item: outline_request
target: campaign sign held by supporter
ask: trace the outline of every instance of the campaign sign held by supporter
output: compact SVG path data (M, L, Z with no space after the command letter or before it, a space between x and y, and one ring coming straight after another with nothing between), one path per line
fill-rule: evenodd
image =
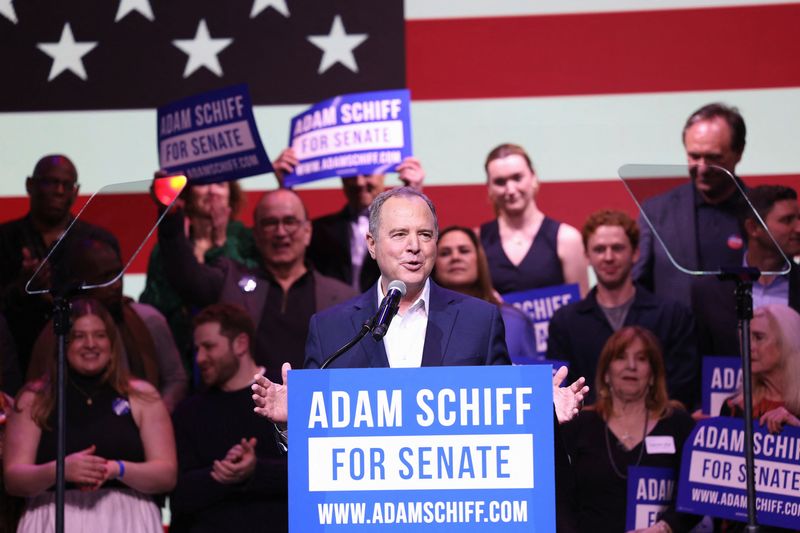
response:
M473 532L523 532L555 530L552 377L549 365L512 367L432 367L409 369L352 369L293 371L289 373L289 509L290 531L303 533L348 531L379 532L440 531L444 529Z
M658 514L665 510L673 500L675 481L675 471L670 468L656 467L630 466L627 471L628 478L627 482L626 531L648 528L658 521Z
M677 503L677 510L686 512L747 522L747 510L744 421L736 418L718 417L700 421L684 444ZM800 528L800 428L785 426L779 434L771 434L764 427L756 426L754 430L753 448L755 456L755 476L757 523L769 525L795 530Z
M284 180L286 187L330 177L378 174L393 171L404 158L412 155L410 112L410 93L406 89L341 95L314 105L309 110L294 117L291 121L289 143L299 161L293 173L287 175Z
M158 108L158 146L160 167L170 173L180 173L186 175L190 183L209 183L234 180L273 171L272 166L264 148L255 123L249 91L246 85L238 85L189 97Z
M739 357L704 356L702 363L702 413L712 416L719 416L724 401L735 393L739 388L742 382L741 361Z
M505 302L513 305L527 314L533 322L536 342L537 354L544 358L546 354L549 322L556 310L570 303L580 301L580 290L578 284L566 284L537 289L508 293L501 295Z

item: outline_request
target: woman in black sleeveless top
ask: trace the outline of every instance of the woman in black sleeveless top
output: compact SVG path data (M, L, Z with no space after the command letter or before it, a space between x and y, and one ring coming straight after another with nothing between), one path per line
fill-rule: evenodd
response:
M539 184L529 157L522 147L511 144L503 144L492 150L487 157L485 167L487 174L489 196L497 214L497 218L480 226L480 238L486 253L494 287L502 294L567 283L578 283L583 295L588 289L587 265L580 233L573 227L546 217L537 207L535 197Z
M120 345L112 317L96 300L82 299L73 302L71 310L72 327L67 352L66 404L65 529L71 531L162 532L159 510L150 495L168 492L175 486L177 465L173 432L169 415L155 388L147 382L130 378L126 369L121 366ZM49 362L49 369L46 375L24 387L9 418L4 462L8 493L28 498L18 531L25 532L53 530L55 512L54 495L56 451L55 356Z

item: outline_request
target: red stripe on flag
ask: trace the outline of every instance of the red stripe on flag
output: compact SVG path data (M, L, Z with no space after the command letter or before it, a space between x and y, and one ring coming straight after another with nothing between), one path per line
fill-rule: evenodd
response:
M537 196L537 205L550 217L580 228L590 213L599 209L620 209L634 217L638 216L638 210L619 178L600 181L543 183ZM493 218L493 211L489 203L485 185L425 186L425 192L435 204L441 228L451 225L475 227ZM111 200L114 205L114 227L123 249L130 252L137 243L139 232L134 231L135 225L125 224L123 220L137 220L143 217L155 216L152 201L147 194L126 196ZM311 218L337 211L344 205L341 189L298 190ZM800 175L745 176L746 183L750 186L780 183L800 189ZM22 216L27 210L27 198L1 198L0 211L8 215L6 220ZM129 273L145 273L150 252L156 240L155 235L145 246L132 265ZM255 206L263 191L247 191L247 206ZM252 226L252 209L248 207L243 210L241 218L246 225ZM76 210L85 203L88 197L81 197L76 203ZM9 211L7 207L15 208Z
M789 87L800 86L800 40L796 37L800 24L800 4L725 8L462 19L412 20L406 22L407 83L415 100L624 93Z

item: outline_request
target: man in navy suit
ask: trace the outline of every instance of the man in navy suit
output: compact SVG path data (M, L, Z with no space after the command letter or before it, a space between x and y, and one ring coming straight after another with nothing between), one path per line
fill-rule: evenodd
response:
M411 188L399 188L381 194L373 202L370 212L367 242L369 255L377 262L381 275L377 284L360 296L312 317L306 349L305 368L318 368L327 357L348 341L377 310L390 282L397 279L405 283L407 291L401 300L398 313L382 342L369 337L332 363L332 367L414 367L425 366L509 364L502 319L496 306L437 286L429 277L435 263L438 225L434 206L426 196Z
M368 337L332 363L331 367L401 367L510 364L505 343L503 322L495 305L441 288L429 279L435 262L438 227L434 206L425 195L411 188L405 187L381 193L370 207L370 230L367 236L369 253L377 262L382 274L377 284L359 297L312 316L306 348L305 368L319 368L325 359L355 336L364 322L375 314L391 280L400 280L406 284L407 292L400 302L398 314L381 343ZM258 376L253 387L256 412L277 422L285 422L287 415L287 387ZM568 370L564 366L554 375L554 401L559 422L567 420L575 415L588 389L581 378L568 387L556 387L566 376ZM282 369L284 383L290 366L285 362Z

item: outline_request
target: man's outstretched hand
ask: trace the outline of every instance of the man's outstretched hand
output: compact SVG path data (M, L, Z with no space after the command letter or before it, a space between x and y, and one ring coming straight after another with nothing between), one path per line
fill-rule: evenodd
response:
M553 377L553 400L557 418L559 423L564 423L570 420L576 416L582 407L584 398L589 393L589 387L584 385L586 379L581 377L567 387L559 387L560 383L565 379L568 373L567 367L561 366Z
M286 384L287 378L287 374L291 367L290 363L287 362L282 365L282 384L277 384L272 382L264 376L259 374L255 376L255 381L251 387L253 392L252 397L255 404L254 412L271 420L276 423L286 423L288 419L288 388Z

